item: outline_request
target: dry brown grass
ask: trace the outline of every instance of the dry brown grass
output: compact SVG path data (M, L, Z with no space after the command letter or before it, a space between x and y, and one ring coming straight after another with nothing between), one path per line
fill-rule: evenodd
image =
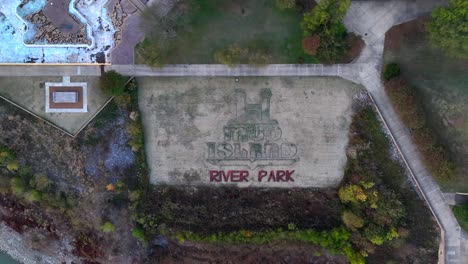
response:
M411 87L404 79L400 77L385 82L385 87L386 91L394 105L397 112L403 122L411 131L412 138L418 149L421 153L427 166L438 181L442 182L446 182L450 180L457 174L455 165L450 159L448 153L440 143L435 133L428 125L428 120L423 108L422 103L417 97L415 92Z

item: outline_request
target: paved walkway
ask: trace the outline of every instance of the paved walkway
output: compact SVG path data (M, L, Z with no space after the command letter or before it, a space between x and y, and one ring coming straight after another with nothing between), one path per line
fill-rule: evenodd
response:
M138 10L139 12L143 12L147 7L146 3L144 1L140 0L130 0L130 2L132 2Z
M392 26L411 20L431 11L435 7L445 4L445 1L437 0L417 0L412 2L402 1L374 2L353 2L344 21L347 28L363 37L366 46L357 62L365 66L359 71L360 81L373 97L393 137L413 175L419 188L430 207L441 228L443 251L439 252L445 257L439 261L447 263L467 263L462 247L466 247L468 243L462 236L460 227L457 222L439 187L424 165L420 155L412 141L408 130L397 116L381 82L380 75L382 65L385 34Z
M134 48L145 36L144 29L140 25L140 17L142 8L146 7L146 4L141 2L141 0L113 0L108 2L108 8L117 10L115 14L120 14L120 18L119 23L123 23L120 27L120 39L117 46L114 47L111 52L111 64L134 64ZM137 2L136 5L133 1Z
M159 68L154 68L144 65L112 65L104 67L107 70L115 70L124 75L129 76L176 76L275 76L340 76L346 79L356 82L360 82L359 72L365 70L366 64L356 63L352 64L338 64L332 65L310 64L273 64L262 66L239 65L234 67L230 67L225 65L213 64L169 65ZM0 65L0 76L100 76L100 66L86 66L46 65Z

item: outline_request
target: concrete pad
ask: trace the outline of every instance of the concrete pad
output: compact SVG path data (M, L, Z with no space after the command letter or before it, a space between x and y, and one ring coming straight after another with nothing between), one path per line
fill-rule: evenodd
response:
M33 1L28 5L24 5L20 8L21 0L0 1L0 38L0 63L90 63L101 62L105 58L106 63L110 61L110 52L113 45L114 47L113 35L115 31L114 27L109 18L105 6L107 0L95 0L91 1L79 0L74 0L69 3L69 13L78 18L81 24L86 25L87 38L91 40L91 44L64 43L60 44L48 43L41 41L29 43L28 40L33 40L36 33L37 26L25 20L25 15L33 14L41 10L48 2L44 0L38 1Z
M45 82L62 82L62 78L58 77L11 77L7 78L0 78L0 95L16 103L30 111L44 118L74 135L107 101L110 97L103 94L99 86L99 77L71 77L71 82L82 83L87 83L88 100L87 105L88 112L84 113L47 113L45 108L46 102Z
M348 131L352 115L353 97L362 91L360 86L340 78L281 77L197 78L139 78L140 88L140 102L146 138L146 150L151 172L151 182L157 184L192 185L209 184L213 185L232 184L242 187L333 187L339 184L343 176L343 168L346 162L346 148L348 140Z

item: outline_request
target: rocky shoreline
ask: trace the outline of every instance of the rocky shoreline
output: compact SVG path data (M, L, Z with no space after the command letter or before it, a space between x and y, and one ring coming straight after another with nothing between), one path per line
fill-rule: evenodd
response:
M73 261L77 262L77 258L72 257L62 253L65 251L61 250L55 252L54 256L47 255L31 248L26 238L27 234L20 234L7 226L3 223L0 223L0 250L6 253L16 260L21 263L28 264L60 264L64 262L69 263Z

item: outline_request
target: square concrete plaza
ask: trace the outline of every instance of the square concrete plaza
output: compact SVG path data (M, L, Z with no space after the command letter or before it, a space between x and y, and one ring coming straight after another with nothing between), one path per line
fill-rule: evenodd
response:
M332 187L338 185L343 176L343 171L346 161L346 148L348 140L348 132L353 113L352 108L355 95L363 91L360 86L339 78L281 77L250 77L228 78L221 77L203 78L140 78L140 107L142 114L146 139L146 149L151 172L151 182L157 184L192 185L211 184L209 185L232 184L242 187L252 186L259 187Z
M105 95L99 87L99 77L71 77L69 82L76 83L85 83L87 87L87 99L86 112L68 113L46 113L46 91L45 82L58 83L63 83L63 77L6 77L0 79L0 95L12 101L26 109L51 122L65 130L71 134L77 133L81 127L87 123L101 108L110 98L110 96ZM4 103L1 99L0 103Z

